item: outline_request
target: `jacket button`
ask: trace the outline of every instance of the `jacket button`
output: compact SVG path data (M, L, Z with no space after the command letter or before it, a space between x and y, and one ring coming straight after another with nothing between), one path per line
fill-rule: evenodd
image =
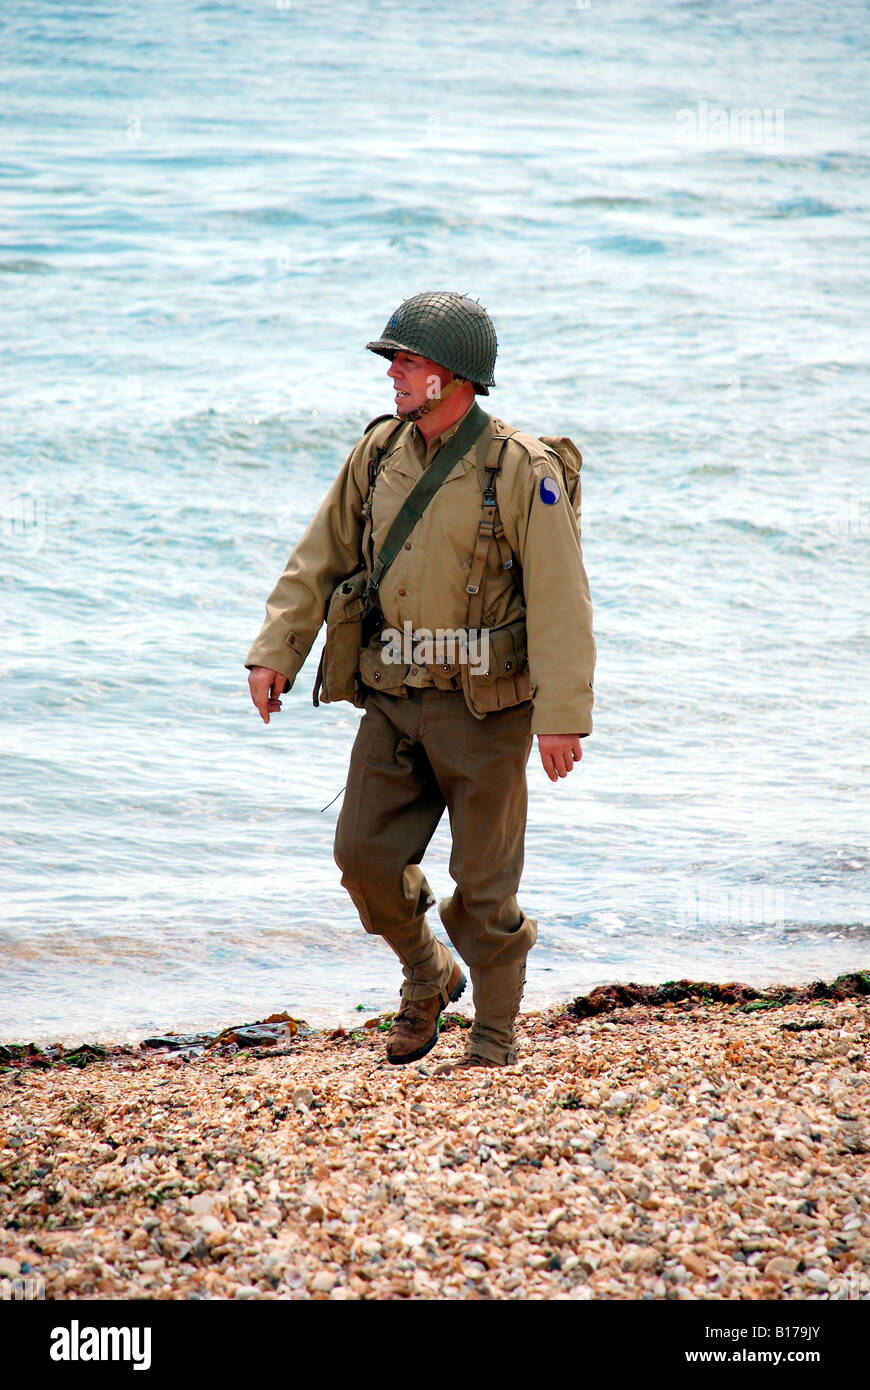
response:
M509 671L512 669L513 663L510 661L503 662L505 671Z
M412 544L409 542L405 542L404 547L405 550L409 550L412 548Z
M410 669L410 674L416 676L418 673L418 668L414 666L413 665Z
M403 596L402 597L406 596L406 589L404 588L399 588L398 592L399 596Z
M374 672L373 674L375 681L379 681L381 678L381 674L378 672Z

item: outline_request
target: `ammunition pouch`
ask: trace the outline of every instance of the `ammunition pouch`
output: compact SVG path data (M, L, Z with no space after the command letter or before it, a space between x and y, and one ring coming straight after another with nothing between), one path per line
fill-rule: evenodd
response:
M458 661L449 663L445 662L439 663L426 663L425 668L431 677L436 688L441 690L456 691L462 690L462 680L461 675L462 663Z
M477 672L466 662L461 665L462 686L469 709L474 716L481 719L488 714L512 707L531 699L533 690L528 662L525 619L521 619L497 629L488 629L489 655L487 665L483 672Z
M409 670L409 665L385 659L386 653L385 646L377 637L359 651L359 667L360 679L365 686L396 696L407 698L408 692L404 682Z

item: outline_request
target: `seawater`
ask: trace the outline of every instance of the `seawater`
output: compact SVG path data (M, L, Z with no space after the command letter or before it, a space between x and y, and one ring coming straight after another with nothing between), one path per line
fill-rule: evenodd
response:
M605 982L682 977L797 982L869 965L866 691L868 683L868 491L867 60L870 12L853 4L535 3L414 8L388 1L58 5L4 3L0 266L2 321L2 1032L4 1039L138 1038L156 1029L222 1026L285 1008L319 1026L395 1006L398 983L393 956L361 930L330 851L358 711L310 705L317 650L268 729L250 706L243 663L273 581L366 421L392 407L382 361L363 350L400 299L427 287L479 296L494 317L501 345L490 409L524 429L573 437L585 453L583 539L598 623L597 723L579 770L552 787L533 750L523 906L540 921L525 1004L537 1008ZM425 864L437 895L450 892L447 825L440 826Z

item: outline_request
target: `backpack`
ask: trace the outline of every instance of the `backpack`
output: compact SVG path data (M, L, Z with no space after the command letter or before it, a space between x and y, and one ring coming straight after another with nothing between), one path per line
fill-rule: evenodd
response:
M580 524L581 492L580 471L582 467L582 453L569 437L563 436L523 436L534 444L539 443L557 456L561 466L565 493ZM488 470L500 471L502 453L507 439L523 433L493 418L495 432L486 466Z

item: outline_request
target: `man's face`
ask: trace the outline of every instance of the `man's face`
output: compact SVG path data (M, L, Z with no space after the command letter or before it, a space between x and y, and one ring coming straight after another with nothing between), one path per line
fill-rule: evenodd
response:
M396 410L400 416L417 409L428 401L439 396L442 389L453 378L450 371L427 358L406 351L397 351L394 356L387 373L394 383Z

